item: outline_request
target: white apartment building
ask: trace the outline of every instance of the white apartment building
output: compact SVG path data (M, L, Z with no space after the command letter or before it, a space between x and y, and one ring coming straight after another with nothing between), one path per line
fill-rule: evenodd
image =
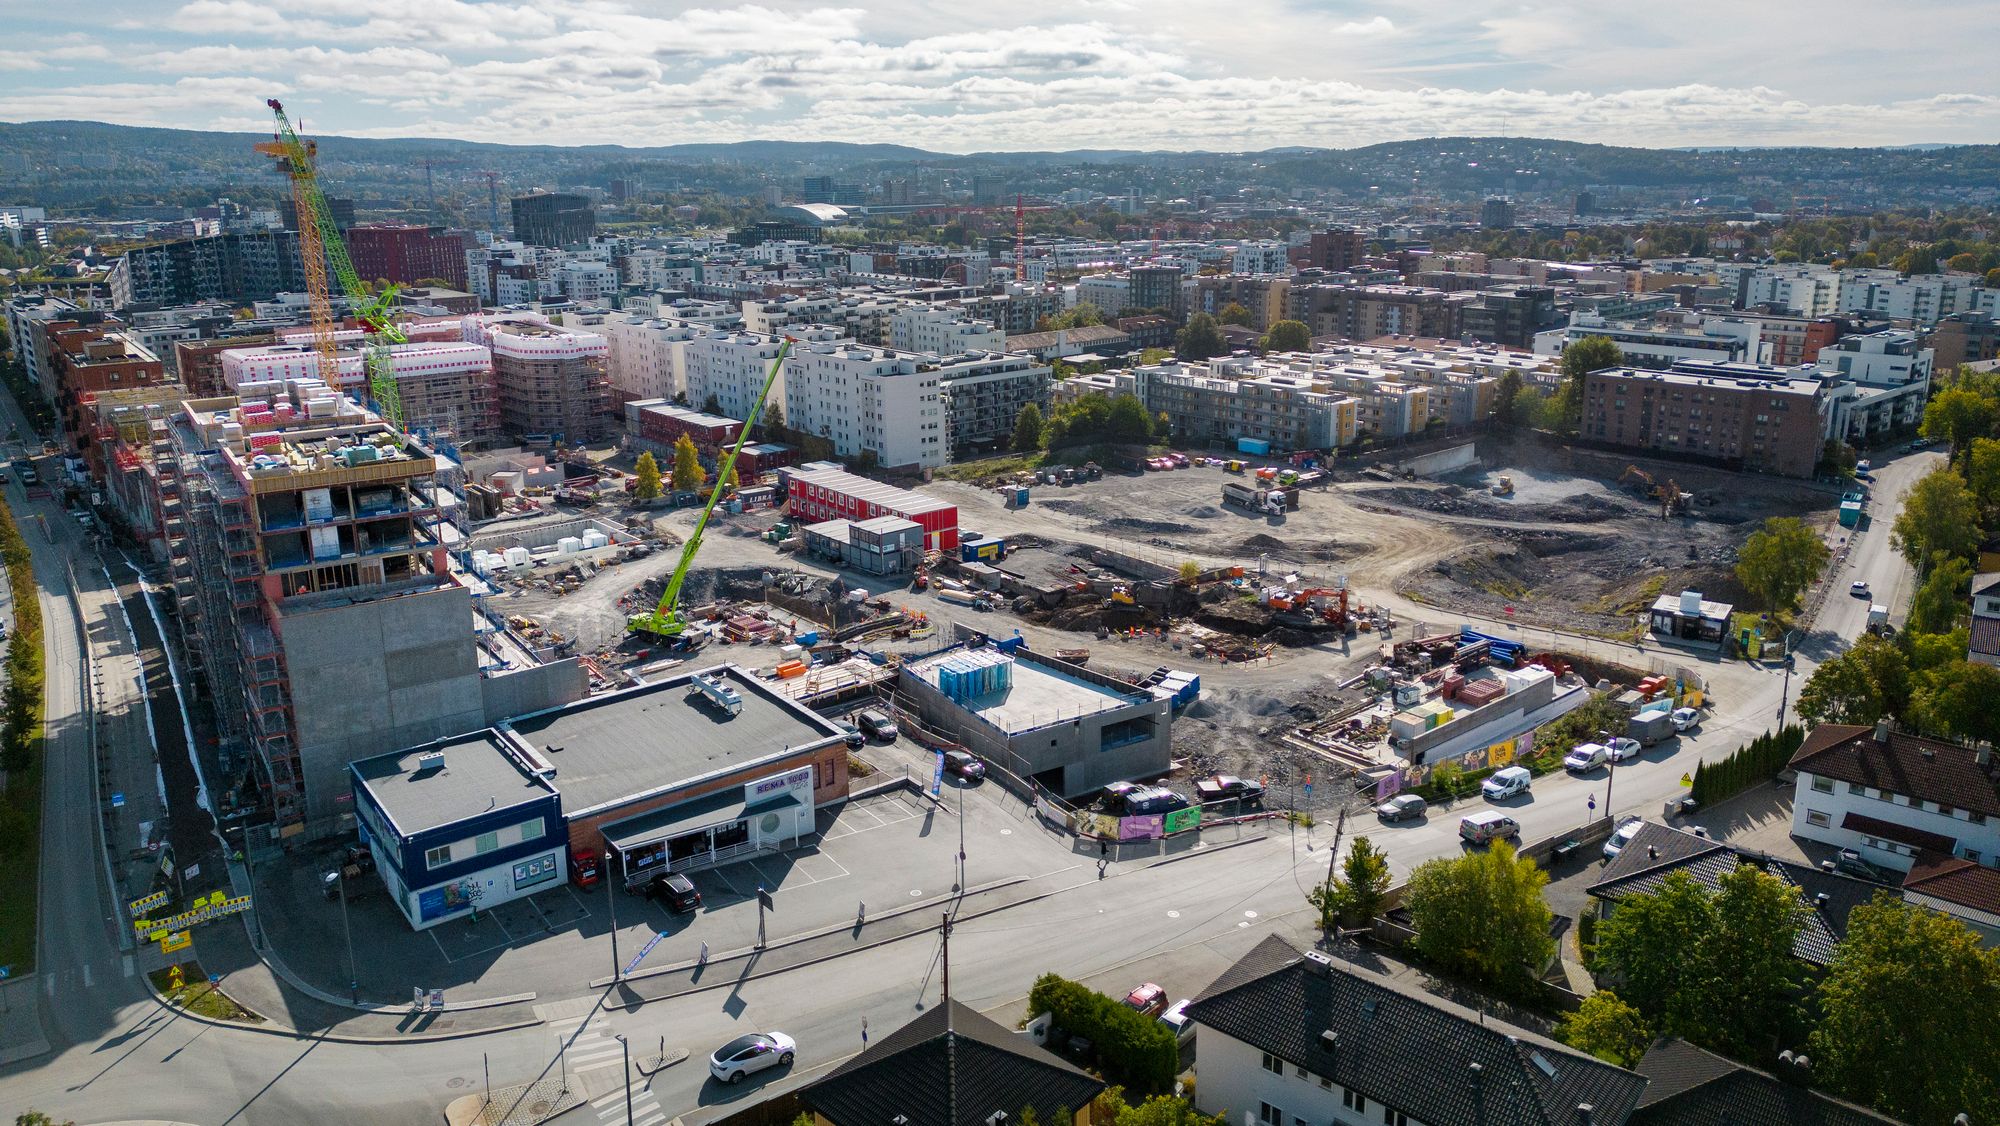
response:
M1030 356L993 351L954 354L936 364L946 423L948 461L1007 446L1021 410L1031 402L1047 417L1051 413L1050 384L1052 368Z
M796 346L785 367L785 410L788 426L830 439L839 457L858 457L871 450L880 466L898 468L931 468L945 464L948 457L939 371L929 358L840 340L808 341Z
M950 306L910 305L896 311L890 320L889 346L899 350L926 353L937 356L955 356L970 352L1004 351L1007 335L991 322L966 317Z
M623 312L584 314L572 312L563 314L562 321L568 327L585 327L605 337L608 347L606 368L615 400L650 399L673 399L687 391L687 352L690 343L713 332L708 326Z
M1934 350L1919 347L1916 333L1906 330L1885 330L1874 333L1847 337L1822 348L1816 364L1821 372L1838 374L1845 381L1834 388L1833 434L1855 441L1895 427L1914 427L1921 422L1924 407L1929 397Z
M701 410L713 398L716 412L735 419L746 418L755 402L772 361L777 357L782 343L778 337L763 333L712 331L700 336L691 336L684 346L685 380L688 403ZM782 376L766 401L783 406L787 426L797 426L786 398L785 380Z
M1102 310L1108 315L1115 315L1130 304L1129 298L1131 285L1129 276L1110 274L1098 274L1081 277L1074 288L1075 298L1071 305L1087 302Z
M1887 719L1873 727L1824 723L1813 729L1788 764L1796 773L1792 831L1795 836L1857 851L1872 863L1907 873L1921 852L1963 858L1987 867L2000 866L2000 774L1996 774L1991 747L1968 747L1900 732Z
M1860 269L1841 272L1837 311L1866 313L1887 318L1909 320L1919 325L1929 325L1952 313L1964 311L2000 312L2000 290L1985 289L1980 278L1952 275L1902 275L1890 270Z
M1278 240L1265 239L1244 241L1236 246L1231 256L1231 273L1249 275L1288 274L1292 273L1286 244Z
M1619 346L1627 365L1663 369L1683 360L1720 360L1734 362L1762 362L1762 323L1742 318L1708 316L1700 313L1676 311L1637 321L1610 320L1597 313L1572 312L1569 325L1536 333L1533 351L1538 355L1557 356L1572 342L1591 336L1606 336Z
M1843 275L1824 266L1793 264L1763 266L1744 270L1735 277L1738 307L1747 308L1759 305L1772 305L1792 314L1814 318L1832 315L1839 310Z
M560 292L575 303L608 306L613 303L619 292L618 275L610 265L596 261L573 259L564 263L556 270L556 283Z

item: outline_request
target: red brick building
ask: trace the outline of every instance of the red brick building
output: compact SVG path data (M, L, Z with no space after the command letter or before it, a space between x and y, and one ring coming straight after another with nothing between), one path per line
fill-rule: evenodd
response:
M1730 467L1796 477L1810 477L1822 453L1831 405L1824 382L1761 365L1698 361L1665 372L1630 368L1610 368L1588 374L1585 384L1580 435L1586 441L1628 450L1684 456L1720 463Z
M357 274L365 281L383 279L407 285L428 278L442 279L457 291L465 288L467 275L464 240L441 227L406 224L382 223L351 227L345 234L346 245Z

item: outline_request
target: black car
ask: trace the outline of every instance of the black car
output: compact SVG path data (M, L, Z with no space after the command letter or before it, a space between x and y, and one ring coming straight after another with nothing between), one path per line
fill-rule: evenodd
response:
M669 872L656 877L648 883L646 890L648 896L659 900L673 913L686 913L696 911L702 904L701 893L686 875L678 872Z
M1414 794L1399 794L1374 807L1374 811L1381 820L1392 823L1408 819L1422 819L1425 815L1427 805L1423 798Z
M865 746L866 738L854 724L845 720L836 720L835 725L842 730L846 746L852 749L858 749Z
M873 738L886 742L892 742L898 737L898 730L893 720L878 711L864 710L854 717L860 729Z
M975 782L983 779L985 771L984 763L968 752L960 750L952 750L944 753L944 771L968 782Z

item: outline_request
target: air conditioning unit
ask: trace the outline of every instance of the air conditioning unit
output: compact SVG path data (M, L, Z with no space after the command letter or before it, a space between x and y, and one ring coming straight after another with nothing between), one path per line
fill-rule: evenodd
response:
M444 769L446 764L444 751L440 750L433 750L419 753L416 760L416 770L420 773Z

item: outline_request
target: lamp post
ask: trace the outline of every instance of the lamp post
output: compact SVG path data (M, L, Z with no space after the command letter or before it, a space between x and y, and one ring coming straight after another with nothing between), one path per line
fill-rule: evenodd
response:
M350 989L351 1001L358 1005L358 973L352 937L347 897L345 890L346 883L345 866L336 872L342 916L343 928L346 943L350 976Z
M961 899L966 892L966 867L964 785L961 783L958 788L959 792L958 828L959 844L957 857L958 865L958 891Z
M609 902L611 950L613 958L613 981L615 985L621 978L621 965L618 953L616 910L616 892L610 883L612 853L607 850L604 854L604 878Z
M624 1062L624 1070L622 1074L628 1126L634 1126L633 1108L631 1091L630 1074L629 1043L623 1034L614 1034L620 1044Z
M1797 630L1788 630L1786 634L1785 654L1784 659L1785 666L1780 708L1778 716L1780 730L1785 726L1789 694L1789 684L1795 663L1793 644L1793 638Z

